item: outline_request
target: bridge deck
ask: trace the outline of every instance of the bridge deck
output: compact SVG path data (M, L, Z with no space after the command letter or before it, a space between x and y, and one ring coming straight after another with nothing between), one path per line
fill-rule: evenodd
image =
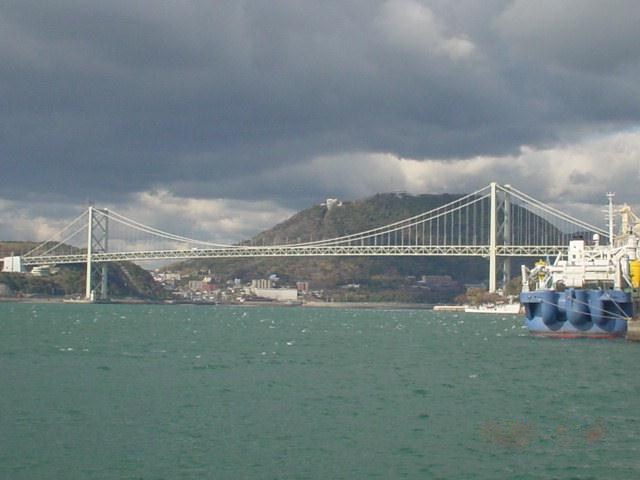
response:
M92 253L92 262L142 261L147 260L178 259L215 258L270 257L292 256L299 257L326 256L473 256L488 257L491 253L490 247L486 245L448 246L422 245L378 246L284 246L256 246L220 248L173 250L161 250L134 252ZM507 257L525 257L554 256L561 252L566 252L567 246L503 246L496 246L496 255ZM80 254L22 257L23 264L32 266L39 265L85 263L88 255Z

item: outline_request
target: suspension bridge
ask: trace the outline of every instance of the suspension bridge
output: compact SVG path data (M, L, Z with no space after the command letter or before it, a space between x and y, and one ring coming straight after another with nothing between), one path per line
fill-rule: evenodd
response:
M489 260L489 291L496 291L498 271L501 267L504 282L509 280L511 257L538 257L553 256L566 251L569 240L578 235L589 238L597 233L603 240L612 237L611 228L607 231L589 224L541 202L511 186L494 183L426 212L382 226L333 238L267 245L214 243L185 237L160 230L143 224L111 210L90 207L53 237L23 255L4 258L4 271L21 271L26 267L67 264L86 263L86 298L92 298L95 281L99 279L101 297L107 297L107 262L207 258L342 256L479 256Z

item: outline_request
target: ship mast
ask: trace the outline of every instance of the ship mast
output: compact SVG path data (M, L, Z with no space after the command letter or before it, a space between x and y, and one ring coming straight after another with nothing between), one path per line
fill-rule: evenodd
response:
M613 198L616 194L612 192L607 192L608 204L608 216L609 238L609 245L613 246L614 242L614 217Z

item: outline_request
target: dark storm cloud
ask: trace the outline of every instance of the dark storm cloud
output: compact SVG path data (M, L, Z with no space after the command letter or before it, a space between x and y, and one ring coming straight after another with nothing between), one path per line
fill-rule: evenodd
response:
M35 1L5 1L0 8L0 186L5 197L24 198L27 192L74 201L109 201L152 188L167 188L183 196L304 198L313 192L313 182L303 181L304 191L286 181L287 167L296 168L297 178L305 178L300 168L318 157L380 152L414 158L459 158L517 153L521 145L550 145L579 135L631 125L639 119L639 66L635 27L640 23L635 2L566 2L334 1L312 2L284 1Z
M630 66L637 68L640 55L636 44L633 40L640 22L640 10L635 0L611 0L606 2L577 0L566 0L559 2L552 0L539 0L534 2L528 1L514 1L497 16L496 25L514 47L530 61L585 72L609 74L619 72Z

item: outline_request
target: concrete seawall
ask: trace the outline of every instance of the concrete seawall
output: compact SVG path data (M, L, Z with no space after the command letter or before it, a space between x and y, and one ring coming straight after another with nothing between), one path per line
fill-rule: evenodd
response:
M640 319L635 319L627 321L627 330L626 339L633 341L640 341Z

